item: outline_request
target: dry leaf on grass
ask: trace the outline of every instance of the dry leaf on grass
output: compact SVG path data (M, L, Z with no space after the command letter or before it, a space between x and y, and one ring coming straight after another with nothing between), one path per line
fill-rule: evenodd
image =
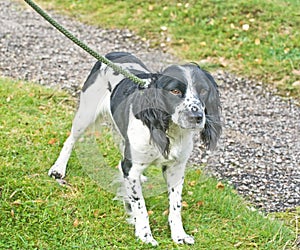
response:
M73 223L73 226L76 227L79 225L79 221L78 218L76 218Z
M222 182L218 182L216 186L217 189L224 189L225 186L224 185Z
M204 202L203 201L199 201L196 203L198 207L200 207L204 205Z
M166 209L163 213L164 216L167 216L169 213L169 209Z
M182 207L188 207L189 206L186 201L182 201Z
M57 141L57 139L55 138L51 138L48 142L49 145L52 145L56 143Z
M194 187L196 185L196 181L190 181L188 184L189 186Z
M150 216L155 213L151 210L149 210L148 213L149 217Z

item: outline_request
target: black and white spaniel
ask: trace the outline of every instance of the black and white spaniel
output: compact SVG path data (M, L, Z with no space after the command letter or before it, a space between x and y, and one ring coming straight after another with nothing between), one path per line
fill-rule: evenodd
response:
M100 62L95 64L82 89L80 99L80 104L74 120L70 136L66 140L58 158L49 171L49 175L58 179L65 178L66 166L73 147L75 143L91 123L95 122L98 116L103 112L109 112L124 143L122 151L123 157L119 165L126 194L124 201L126 209L130 214L135 227L135 235L144 242L157 246L157 242L153 237L150 229L147 211L142 193L141 182L143 178L142 173L150 164L160 165L167 184L169 199L169 223L173 241L180 244L194 244L193 236L188 235L183 228L181 216L181 197L184 179L184 174L187 162L193 148L193 138L195 133L199 133L205 145L210 149L215 147L221 132L219 91L212 76L195 64L175 65L170 66L160 73L151 73L141 61L129 53L114 52L106 55L109 60L129 71L145 81L145 86L139 86Z

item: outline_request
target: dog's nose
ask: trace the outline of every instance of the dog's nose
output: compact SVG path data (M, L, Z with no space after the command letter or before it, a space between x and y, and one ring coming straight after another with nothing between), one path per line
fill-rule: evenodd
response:
M197 123L201 123L203 119L203 114L202 110L199 109L199 107L194 105L194 106L191 107L192 114L191 115L191 120Z
M193 105L191 108L191 111L194 112L198 112L199 108L197 106Z

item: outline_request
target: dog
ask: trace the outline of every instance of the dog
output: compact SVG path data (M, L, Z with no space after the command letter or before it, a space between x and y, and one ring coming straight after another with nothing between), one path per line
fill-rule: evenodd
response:
M181 212L182 202L181 197L184 180L184 174L186 165L193 148L193 138L196 133L200 133L201 138L206 147L210 149L215 148L222 129L220 118L220 101L218 87L211 74L204 70L194 63L182 65L172 65L159 73L151 73L140 59L127 52L113 52L106 55L106 58L140 78L146 83L142 86L137 84L100 62L95 64L83 86L80 95L79 107L73 122L71 132L65 143L57 160L48 172L49 176L60 179L65 177L67 163L74 145L89 125L96 121L97 117L104 112L109 113L123 141L122 153L123 157L119 164L123 182L126 192L124 200L126 210L130 213L135 229L135 235L143 242L148 243L154 246L158 245L151 232L148 215L142 192L141 183L143 179L143 172L151 163L161 166L163 175L166 181L169 200L169 211L168 220L173 241L179 244L194 244L194 238L186 233L183 227Z

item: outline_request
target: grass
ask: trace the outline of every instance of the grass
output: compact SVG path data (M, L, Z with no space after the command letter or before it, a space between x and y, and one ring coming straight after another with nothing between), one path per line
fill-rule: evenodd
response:
M127 223L122 204L113 200L114 194L106 191L87 175L86 171L74 153L71 157L67 177L70 186L61 186L47 176L47 171L57 156L70 128L75 106L75 100L65 93L37 85L0 78L0 201L0 249L149 249L152 248L137 241L134 236L133 227ZM296 214L285 221L294 221L289 224L249 209L248 204L239 197L233 189L226 185L217 185L217 181L203 175L200 170L190 170L187 175L183 198L184 200L183 218L187 232L193 234L197 243L193 246L176 246L171 240L165 211L168 207L166 194L162 194L146 199L150 213L150 221L154 235L160 244L160 249L289 249L296 249L295 242L298 225ZM119 160L114 152L109 160L113 164ZM277 216L285 219L284 215Z
M100 0L96 1L62 0L44 0L39 2L45 7L52 8L85 22L107 28L129 28L146 40L151 39L153 46L162 48L175 54L184 60L200 62L206 68L212 70L219 68L253 79L257 79L274 86L283 94L300 97L300 89L299 85L300 77L299 69L300 65L300 16L299 12L300 0L291 0L287 1L279 0L233 0L223 1L217 0L195 1L187 1L181 2L172 0L150 1L135 0L115 1Z

